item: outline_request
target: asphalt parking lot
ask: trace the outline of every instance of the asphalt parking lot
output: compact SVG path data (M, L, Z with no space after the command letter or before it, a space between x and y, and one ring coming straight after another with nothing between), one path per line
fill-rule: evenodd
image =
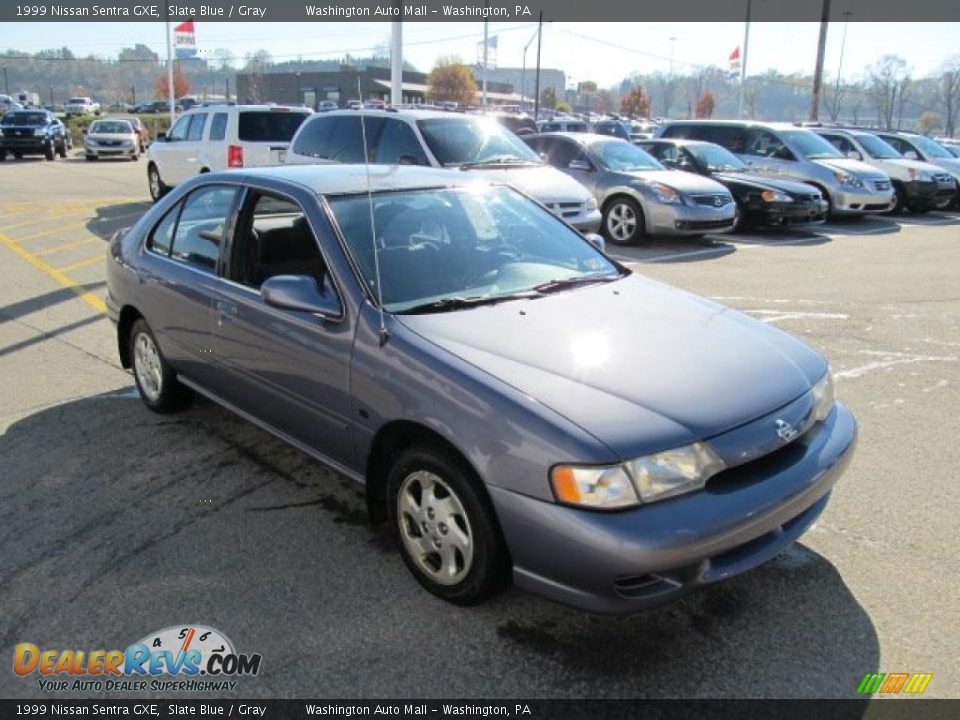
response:
M71 159L0 163L0 529L0 654L8 663L16 643L31 642L45 648L122 648L157 629L198 622L224 631L241 651L263 654L261 674L242 680L234 695L248 697L852 697L865 672L933 672L926 696L960 697L956 658L960 629L955 436L960 395L960 214L940 213L827 224L813 233L747 234L695 240L658 240L612 253L644 274L729 304L801 337L825 354L835 370L838 396L857 414L861 436L857 455L822 517L794 548L757 570L663 608L624 618L589 616L514 590L477 609L453 608L425 593L410 577L383 528L367 526L361 490L251 425L204 401L177 417L151 415L135 397L131 377L118 366L112 325L103 317L105 239L148 207L144 162L87 162ZM0 697L42 697L36 682L0 671Z

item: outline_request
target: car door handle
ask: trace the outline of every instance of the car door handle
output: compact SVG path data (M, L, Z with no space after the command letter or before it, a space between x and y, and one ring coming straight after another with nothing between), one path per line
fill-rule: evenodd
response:
M215 301L215 308L217 312L217 323L218 327L222 327L226 324L231 323L235 320L238 315L238 308L236 304L230 301L222 300L219 299Z

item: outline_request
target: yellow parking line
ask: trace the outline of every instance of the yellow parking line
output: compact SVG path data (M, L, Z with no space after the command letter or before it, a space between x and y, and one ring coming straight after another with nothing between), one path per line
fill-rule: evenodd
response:
M62 225L52 229L38 232L17 238L17 242L23 242L50 236L69 230L84 226L89 222L89 218L85 220L65 225Z
M57 270L62 273L67 273L85 266L93 264L97 262L104 262L104 255L102 254L82 260L60 268Z
M46 274L60 284L77 294L79 298L95 309L102 313L106 313L106 306L103 300L93 293L86 290L78 283L66 275L63 271L53 267L40 258L19 246L14 240L0 233L0 243L33 266Z
M4 226L0 228L0 232L6 232L18 228L48 222L59 220L61 217L53 217L45 214L43 217L36 218L32 220ZM80 215L87 211L71 213L72 216ZM66 215L62 217L68 217Z
M99 237L92 237L59 245L37 252L36 255L43 256L94 243L103 242Z

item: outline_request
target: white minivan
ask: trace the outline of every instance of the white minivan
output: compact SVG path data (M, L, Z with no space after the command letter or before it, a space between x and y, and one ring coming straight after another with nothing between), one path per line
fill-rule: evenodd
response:
M426 166L455 168L486 180L507 184L541 203L557 216L582 233L591 235L599 230L602 218L593 195L574 179L546 164L522 141L493 118L454 112L421 110L346 110L323 113L303 124L293 139L286 163L291 164L359 163ZM364 154L364 139L368 153Z
M259 167L284 164L291 139L305 119L313 113L308 108L273 105L214 105L196 107L180 116L168 133L159 133L149 148L147 172L150 195L156 201L168 192L170 188L198 174L235 168Z

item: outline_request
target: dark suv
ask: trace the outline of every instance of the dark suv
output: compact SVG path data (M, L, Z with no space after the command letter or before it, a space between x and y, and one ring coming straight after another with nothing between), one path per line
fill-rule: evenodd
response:
M43 110L19 110L6 113L0 121L0 161L4 161L9 153L18 159L25 155L44 155L47 160L54 160L57 154L62 158L67 156L67 140L63 124L50 112Z

